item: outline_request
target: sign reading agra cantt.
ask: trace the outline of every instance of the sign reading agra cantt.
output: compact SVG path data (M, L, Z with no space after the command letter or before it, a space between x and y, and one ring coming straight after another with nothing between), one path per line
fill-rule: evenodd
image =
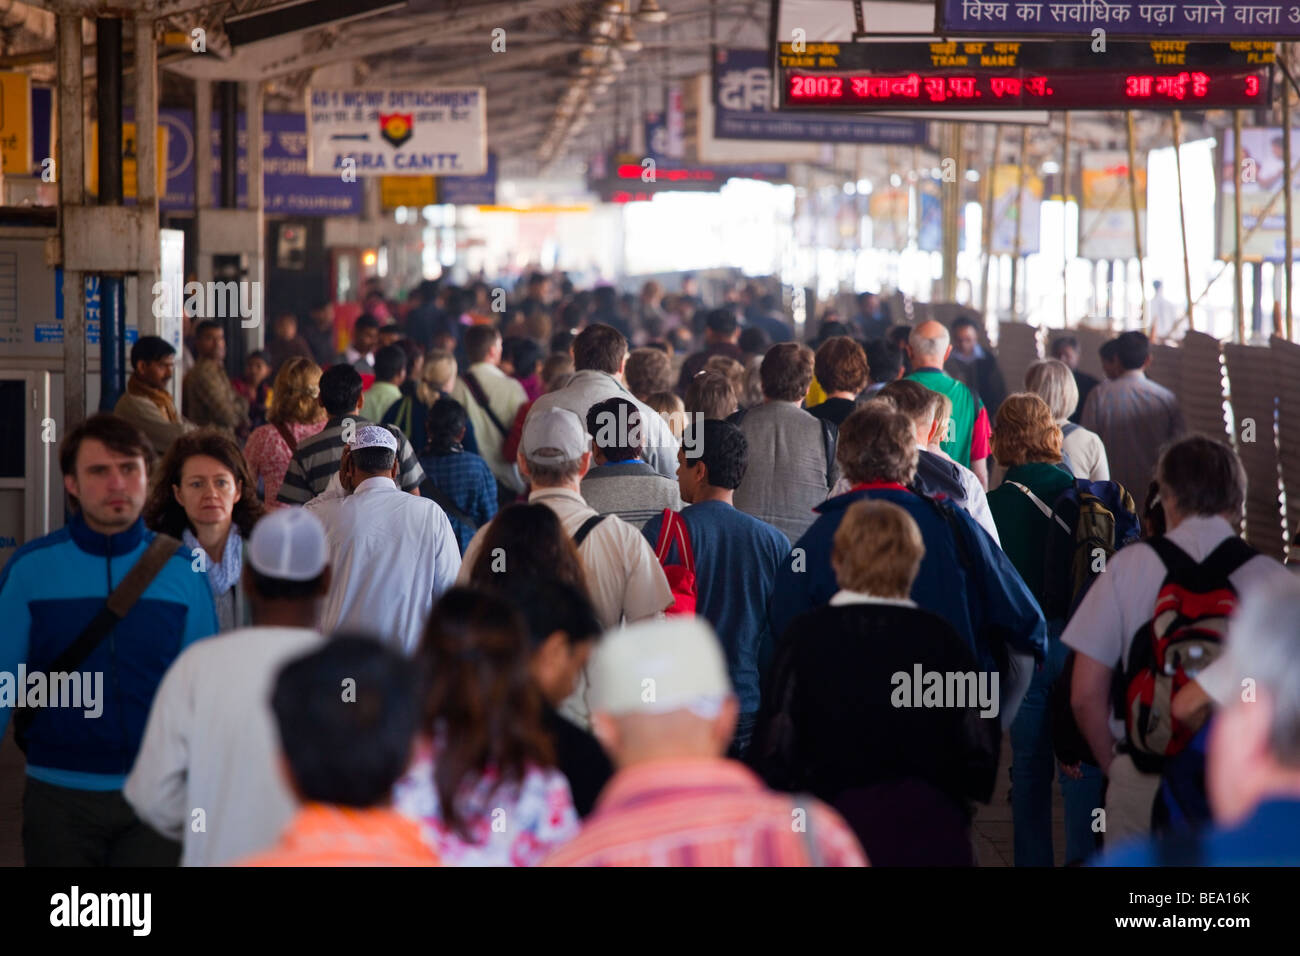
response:
M429 175L474 176L487 172L485 89L478 87L426 89L312 89L308 96L309 171L323 175Z
M1109 36L1154 39L1180 38L1281 40L1300 37L1300 0L1121 0L938 0L937 32L954 35L996 34L1000 37L1090 35L1094 29L1104 29Z

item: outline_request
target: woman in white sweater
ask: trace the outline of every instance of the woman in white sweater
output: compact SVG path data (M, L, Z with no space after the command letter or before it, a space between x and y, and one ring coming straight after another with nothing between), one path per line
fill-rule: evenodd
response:
M1097 434L1067 420L1077 407L1079 396L1077 385L1068 366L1055 358L1034 363L1026 372L1024 384L1027 390L1036 393L1045 401L1064 436L1062 447L1063 458L1076 478L1097 481L1110 480L1107 455L1103 442Z

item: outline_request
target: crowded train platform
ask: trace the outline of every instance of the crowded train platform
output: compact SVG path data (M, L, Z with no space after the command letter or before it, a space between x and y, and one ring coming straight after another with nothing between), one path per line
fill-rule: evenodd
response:
M1127 889L1098 905L1097 920L1169 918L1156 869L1300 865L1300 356L1293 311L1300 2L873 2L869 0L356 0L28 0L0 14L0 865L25 876L42 926L110 926L96 893L129 869L136 889L237 888L260 867L810 867L929 868L955 893L997 893L971 869L1084 868L1083 886ZM1219 928L1251 925L1245 882L1181 917ZM1037 875L1016 891L1046 904L1062 886Z

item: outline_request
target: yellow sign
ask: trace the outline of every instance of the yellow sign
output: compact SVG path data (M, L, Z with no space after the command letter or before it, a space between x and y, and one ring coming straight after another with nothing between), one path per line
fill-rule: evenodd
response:
M380 190L381 204L384 209L393 209L401 207L421 207L438 203L435 176L381 176L380 181Z
M138 175L137 170L136 127L133 122L123 122L123 197L131 200L137 197ZM166 193L166 172L168 149L168 128L160 123L156 128L157 197ZM86 157L87 188L90 193L98 196L98 122L91 122L90 151Z
M23 73L0 73L0 158L5 175L25 175L32 173L31 152L32 145L30 75Z

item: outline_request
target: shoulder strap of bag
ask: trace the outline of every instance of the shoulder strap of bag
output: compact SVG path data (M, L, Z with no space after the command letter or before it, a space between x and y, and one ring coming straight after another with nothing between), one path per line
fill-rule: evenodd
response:
M1068 422L1062 427L1063 438L1068 436L1081 427L1078 423Z
M684 521L678 513L670 509L664 509L662 521L656 549L656 554L660 564L664 566L670 546L676 540L680 559L687 570L694 574L694 558L690 537Z
M1049 506L1038 497L1026 486L1018 482L1008 480L1006 482L1024 493L1045 517L1056 522L1067 534L1071 534L1072 530L1066 522Z
M824 419L820 419L822 430L823 445L826 459L826 480L828 489L833 486L832 476L834 468L838 436L838 427L831 421Z
M491 408L486 395L473 373L467 372L461 377L471 394L476 401L488 416L490 420L501 433L504 438L509 435L510 429L506 427Z
M1259 553L1244 541L1234 535L1224 540L1207 556L1202 565L1207 574L1217 579L1226 579Z
M1183 577L1195 570L1196 564L1188 554L1166 537L1151 538L1146 543L1151 546L1164 565L1168 575Z
M594 528L598 525L605 519L606 515L593 515L586 520L574 534L572 538L575 548L579 547Z
M451 516L475 530L479 527L478 523L465 512L457 506L450 496L427 477L420 487L421 496L431 499Z
M282 422L277 422L274 427L287 446L291 455L296 453L298 444L296 439L287 425Z
M105 604L77 637L53 662L46 670L50 674L75 672L110 632L130 611L170 559L183 546L180 541L168 535L157 534L143 555L127 573L108 597ZM37 712L36 708L24 707L15 714L15 736L24 738Z

